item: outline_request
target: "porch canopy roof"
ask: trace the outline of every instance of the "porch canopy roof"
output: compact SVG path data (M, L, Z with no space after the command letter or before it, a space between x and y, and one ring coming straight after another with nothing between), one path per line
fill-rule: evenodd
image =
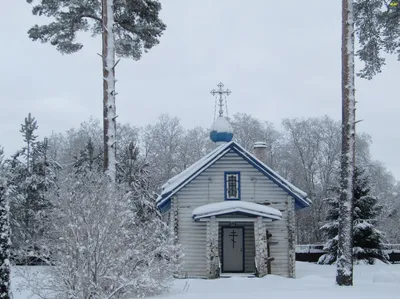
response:
M278 210L274 208L263 205L250 202L246 202L237 200L232 200L230 201L226 201L215 203L207 204L194 209L192 213L192 216L195 221L200 221L198 220L209 218L213 216L220 216L232 214L239 214L254 218L259 217L272 220L280 220L282 217L282 213ZM224 218L222 219L229 220Z

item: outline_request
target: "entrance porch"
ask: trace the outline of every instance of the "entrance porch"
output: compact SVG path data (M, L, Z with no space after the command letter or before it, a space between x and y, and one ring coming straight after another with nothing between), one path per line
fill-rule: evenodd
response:
M194 221L201 222L207 222L206 251L207 265L207 278L216 278L220 277L221 273L254 273L260 277L265 276L268 272L268 265L272 258L269 256L268 247L268 239L266 227L266 223L282 219L282 215L279 210L266 206L249 202L235 201L224 201L224 202L209 204L196 208L192 213Z

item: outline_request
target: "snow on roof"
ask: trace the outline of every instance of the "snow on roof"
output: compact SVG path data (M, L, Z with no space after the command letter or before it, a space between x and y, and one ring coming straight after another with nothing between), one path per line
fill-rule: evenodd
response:
M211 127L211 131L233 133L233 129L231 125L225 117L221 116L219 116L212 125Z
M239 201L235 201L227 201L215 203L204 205L194 209L192 213L193 219L198 220L204 218L238 212L271 219L278 220L282 218L282 213L278 210L274 208L250 202Z
M209 161L213 160L215 157L224 155L226 149L230 143L226 143L219 146L202 158L190 166L180 173L173 177L165 183L162 187L162 192L160 196L157 200L161 199L161 195L166 194L172 191L182 182L186 179L190 177L203 167L208 164Z
M199 160L179 174L168 180L166 184L163 185L161 193L157 199L158 206L162 206L167 200L192 180L203 171L209 167L214 161L216 161L232 149L249 161L262 172L272 179L274 181L281 187L292 195L298 201L300 201L300 206L305 207L311 205L311 200L307 198L307 194L293 185L278 174L237 143L233 141L221 145Z

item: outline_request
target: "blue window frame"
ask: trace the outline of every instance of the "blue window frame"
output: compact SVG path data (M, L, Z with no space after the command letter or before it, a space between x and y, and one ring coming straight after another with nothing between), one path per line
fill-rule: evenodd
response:
M224 184L225 196L225 200L240 200L240 172L225 172Z

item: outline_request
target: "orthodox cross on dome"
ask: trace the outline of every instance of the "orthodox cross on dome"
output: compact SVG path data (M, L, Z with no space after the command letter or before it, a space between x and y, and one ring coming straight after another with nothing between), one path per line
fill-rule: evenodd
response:
M231 94L231 91L228 89L225 90L223 89L224 85L223 83L220 83L216 86L218 86L218 89L212 89L210 93L214 96L220 97L219 98L219 116L222 117L223 115L223 105L224 95L225 97Z

